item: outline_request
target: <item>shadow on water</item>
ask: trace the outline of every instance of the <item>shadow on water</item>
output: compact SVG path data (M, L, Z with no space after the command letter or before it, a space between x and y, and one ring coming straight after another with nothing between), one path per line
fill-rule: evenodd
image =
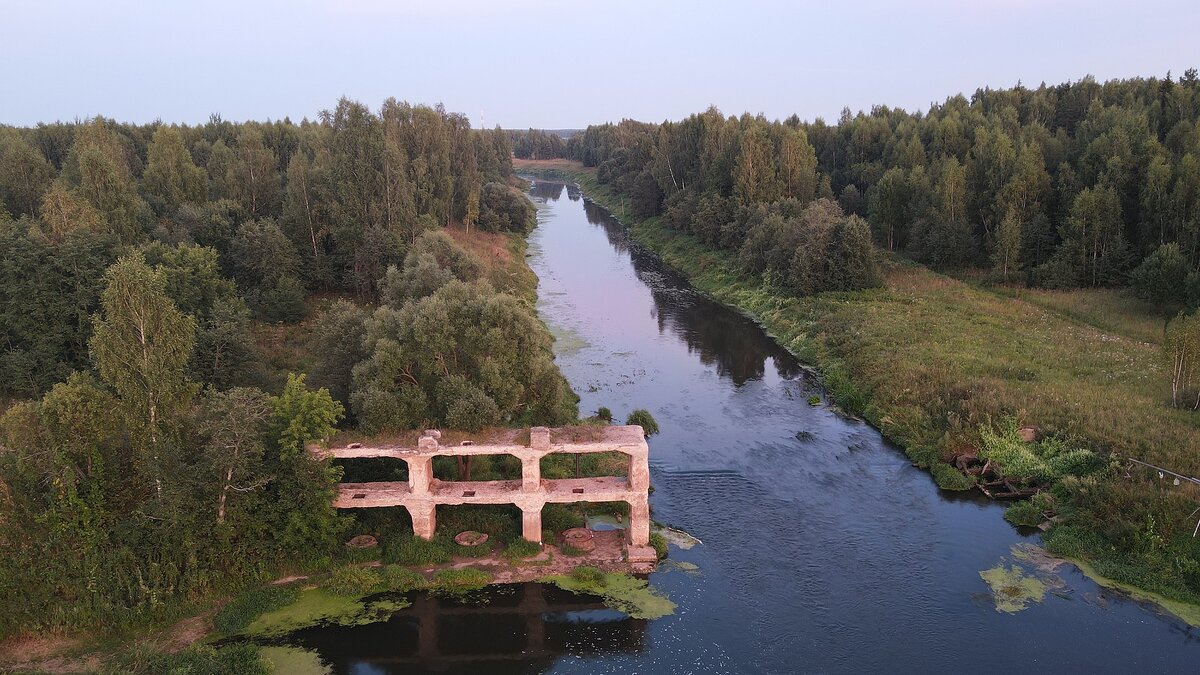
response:
M410 595L413 606L401 611L386 621L358 626L324 626L297 631L286 638L289 645L317 651L336 673L407 674L430 673L546 673L560 655L602 656L608 654L636 654L646 650L646 622L606 608L598 597L572 594L552 586L530 583L492 586L466 600L434 597L423 593Z

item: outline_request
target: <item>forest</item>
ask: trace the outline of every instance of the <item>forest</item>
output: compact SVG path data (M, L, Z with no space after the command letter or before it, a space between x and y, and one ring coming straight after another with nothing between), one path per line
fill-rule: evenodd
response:
M1052 86L981 89L968 99L960 94L916 113L880 106L853 115L847 108L834 124L795 118L771 122L760 116L725 117L714 108L680 121L654 124L632 121L592 126L570 138L558 155L597 169L597 179L627 198L634 217L661 215L672 228L694 235L708 245L737 252L747 270L798 292L867 287L877 283L868 252L856 244L864 218L875 243L882 248L942 270L985 268L994 280L1052 288L1135 286L1140 293L1177 310L1200 301L1200 86L1195 68L1181 76L1096 82L1093 78ZM812 237L828 241L830 224L839 218L833 204L845 214L843 254L865 264L824 280L801 255L795 260L787 253ZM528 136L537 158L553 148ZM825 200L821 218L804 206L815 199Z
M535 223L534 207L513 184L510 139L502 130L472 130L465 116L388 99L377 111L345 98L314 120L232 123L215 116L203 125L125 124L102 118L24 128L0 127L0 365L0 600L0 636L17 630L103 626L110 629L156 617L179 615L182 607L289 569L319 568L338 556L350 521L329 505L341 468L311 458L304 445L346 427L373 431L447 425L469 430L494 425L563 424L577 419L576 398L553 362L550 336L533 311L531 293L456 243L446 231L524 235ZM306 335L299 345L262 338Z

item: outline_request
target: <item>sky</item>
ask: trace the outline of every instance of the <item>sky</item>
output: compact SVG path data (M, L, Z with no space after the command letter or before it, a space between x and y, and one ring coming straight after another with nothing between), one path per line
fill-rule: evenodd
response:
M771 118L836 119L843 106L857 111L881 104L913 110L977 88L1064 82L1092 75L1099 79L1161 75L1200 65L1200 0L855 0L851 2L685 2L646 0L437 0L425 3L402 0L143 0L0 0L0 124L24 125L102 115L127 122L203 122L214 112L231 121L313 117L345 95L376 108L387 98L443 105L468 116L476 127L569 129L626 118L653 121L682 118L715 105L727 114L762 113Z

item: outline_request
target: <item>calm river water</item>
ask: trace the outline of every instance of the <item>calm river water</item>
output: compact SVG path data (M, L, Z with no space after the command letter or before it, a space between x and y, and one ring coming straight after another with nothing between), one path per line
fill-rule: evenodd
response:
M1038 542L1036 535L1020 533L1002 519L1002 507L974 497L944 493L873 428L805 401L820 389L795 360L750 320L703 297L651 254L631 244L622 225L571 186L539 181L531 188L541 223L530 239L530 262L540 279L538 312L556 335L557 360L581 399L582 414L607 405L621 420L632 408L649 408L663 431L650 439L654 519L687 531L704 542L688 550L672 548L670 561L650 581L679 605L676 615L641 622L538 585L497 589L493 601L478 609L423 601L385 623L353 628L312 630L295 637L345 673L629 673L972 672L1195 672L1200 661L1200 633L1167 614L1099 587L1068 566L1045 578L1059 585L1041 601L1013 614L998 611L979 572L1014 560L1013 545ZM421 634L422 619L437 623L436 635Z

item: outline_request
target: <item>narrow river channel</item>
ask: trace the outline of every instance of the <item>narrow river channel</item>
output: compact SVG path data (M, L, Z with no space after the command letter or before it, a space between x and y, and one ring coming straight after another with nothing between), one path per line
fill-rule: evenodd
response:
M574 673L1010 672L1194 672L1200 655L1200 635L1175 617L1097 586L1069 565L1048 573L1015 557L1014 545L1038 543L1037 535L1020 533L1002 519L1002 507L975 497L944 493L873 428L806 401L824 393L796 361L750 320L703 297L652 255L631 244L623 226L569 185L537 181L530 192L539 207L539 227L530 238L530 263L540 278L538 313L556 335L557 360L581 399L581 414L607 405L621 420L632 408L648 408L663 430L650 439L654 519L686 531L704 542L687 550L672 548L670 560L650 580L679 606L674 616L639 622L611 610L572 607L548 589L545 609L531 615L498 611L541 588L517 588L474 616L459 607L440 616L442 653L459 650L457 657L418 658L419 647L402 628L416 621L419 605L380 625L312 631L298 642L317 649L339 672ZM1013 613L999 611L980 571L1013 564L1050 585L1041 600ZM528 648L536 633L539 649Z

